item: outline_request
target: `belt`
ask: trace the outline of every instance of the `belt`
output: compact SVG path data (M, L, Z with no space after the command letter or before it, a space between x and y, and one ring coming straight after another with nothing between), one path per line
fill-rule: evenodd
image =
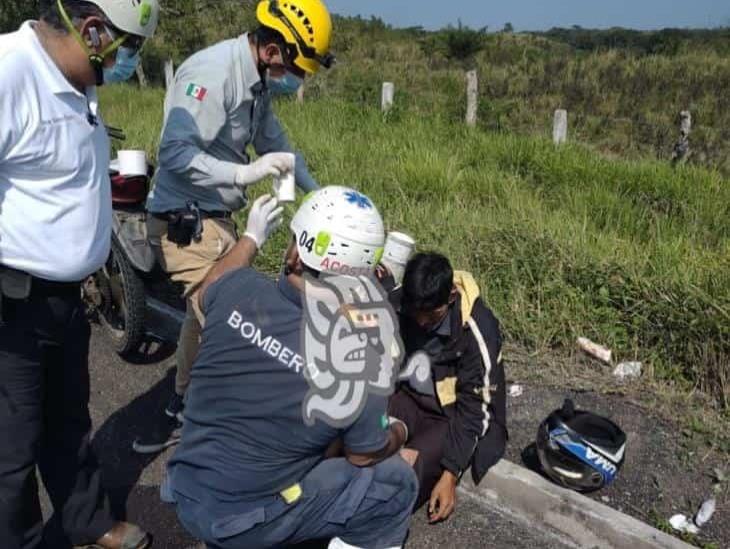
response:
M2 286L2 293L9 297L19 299L23 299L31 294L52 295L79 294L82 281L62 282L46 280L15 269L11 269L0 265L0 276L4 277L1 282Z
M42 279L36 277L32 277L32 282L31 291L39 293L52 295L79 292L82 282L55 282Z
M232 212L228 211L206 211L200 210L201 219L230 219L232 216ZM168 221L175 216L188 210L173 210L175 211L161 212L149 212L154 218L165 221Z

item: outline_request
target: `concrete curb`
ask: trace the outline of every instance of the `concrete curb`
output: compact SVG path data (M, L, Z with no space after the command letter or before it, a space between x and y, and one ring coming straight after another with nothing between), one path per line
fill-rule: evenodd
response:
M461 488L492 507L504 508L532 523L543 525L580 547L600 549L691 549L693 546L660 531L638 520L580 494L560 487L548 481L536 473L503 459L492 469L477 488L465 474Z

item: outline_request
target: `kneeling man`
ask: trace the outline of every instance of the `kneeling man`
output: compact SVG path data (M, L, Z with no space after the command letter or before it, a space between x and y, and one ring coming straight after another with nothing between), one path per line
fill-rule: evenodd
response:
M410 437L402 454L412 461L421 486L416 508L429 501L428 511L431 523L447 519L455 508L457 483L464 472L471 466L473 479L478 483L486 473L504 454L507 437L506 416L505 375L501 355L502 340L498 321L479 296L479 289L471 274L463 272L454 273L447 258L434 253L417 255L407 264L402 287L394 293L393 300L399 309L401 334L406 351L406 369L415 372L408 381L402 382L390 402L390 414L406 423ZM431 376L419 375L425 369Z
M380 344L376 331L394 315L383 293L380 307L370 300L367 306L329 307L325 296L337 293L324 283L334 278L344 294L356 288L360 301L377 289L375 283L349 287L357 277L326 276L324 265L335 266L339 272L372 274L382 253L384 237L383 221L370 199L351 189L328 186L307 198L291 223L292 237L278 282L249 268L257 251L282 219L275 200L265 196L253 205L245 237L213 268L202 285L200 305L206 317L201 348L193 368L180 445L169 464L163 499L176 503L179 519L191 534L215 548L279 547L315 539L333 539L329 547L381 549L401 546L406 537L417 492L417 480L412 468L396 454L407 438L405 425L386 416L388 399L393 390L394 362L378 358L372 368L363 368L364 358L383 355L396 343L395 318L390 321L391 337ZM324 359L309 362L309 341ZM340 454L339 441L344 445L344 458L328 458ZM310 330L308 339L300 337L302 328ZM313 297L308 293L311 283L318 288Z

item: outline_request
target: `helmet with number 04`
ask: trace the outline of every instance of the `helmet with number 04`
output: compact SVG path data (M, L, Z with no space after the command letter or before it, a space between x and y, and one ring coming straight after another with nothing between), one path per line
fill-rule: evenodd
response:
M332 23L330 13L322 0L262 0L257 6L257 18L260 24L277 31L282 35L289 49L288 54L290 62L300 69L310 74L314 74L322 67L329 69L336 60L329 50L332 36Z
M86 0L92 4L98 6L114 27L128 34L148 39L152 37L158 25L160 10L159 0Z
M314 192L307 196L292 220L290 227L295 236L299 254L304 264L316 271L336 274L353 275L372 273L382 257L385 238L385 231L382 217L370 198L353 189L339 186L329 186Z

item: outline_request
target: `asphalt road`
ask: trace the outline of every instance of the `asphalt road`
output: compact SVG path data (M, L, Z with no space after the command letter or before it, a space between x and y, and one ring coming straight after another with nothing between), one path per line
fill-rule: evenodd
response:
M152 349L152 354L134 364L122 361L110 348L109 341L98 327L94 327L90 357L92 388L90 408L95 430L92 442L102 465L104 482L110 489L112 505L116 512L146 529L154 535L154 548L184 549L201 546L179 526L173 507L159 501L158 491L165 463L173 450L154 456L140 456L131 451L132 443L139 434L145 432L162 413L172 387L174 356L171 349ZM446 523L434 526L427 524L423 510L415 516L408 547L417 548L466 547L520 548L559 548L567 547L551 534L508 515L504 511L485 507L483 503L461 493L456 514ZM52 547L62 549L68 547L54 533L56 529L50 526ZM48 517L51 513L50 506L44 497L44 511Z

